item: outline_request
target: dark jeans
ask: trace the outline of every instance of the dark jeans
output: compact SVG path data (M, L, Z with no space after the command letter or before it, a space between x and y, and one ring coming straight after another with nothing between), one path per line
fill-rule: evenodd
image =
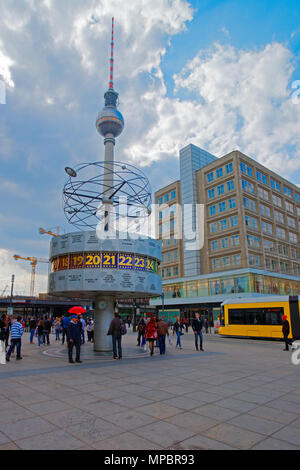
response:
M289 346L292 342L288 337L288 335L284 335L285 347L286 350L289 350Z
M166 350L166 337L165 335L162 335L158 336L158 337L160 352L161 356L163 354L165 354Z
M88 342L92 342L93 340L93 331L87 331Z
M66 337L66 340L68 340L67 333L67 328L63 328L62 333L62 344L64 344L65 340Z
M204 348L203 347L203 336L202 331L197 331L199 332L195 332L195 344L197 351L198 349L198 336L200 339L200 349Z
M43 341L45 345L47 341L47 345L50 345L49 337L49 333L51 333L47 330L43 330Z
M11 353L14 352L15 346L17 349L17 358L20 358L21 356L21 338L12 338L11 340L11 344L6 356L8 358L10 358Z
M80 341L74 341L74 339L71 343L69 340L68 345L68 351L69 361L72 361L73 359L73 348L75 345L76 351L76 359L74 360L79 361L80 359Z
M121 335L115 336L117 335L112 335L113 351L114 358L118 357L121 358L122 358L122 354L121 339ZM118 349L118 353L117 351Z

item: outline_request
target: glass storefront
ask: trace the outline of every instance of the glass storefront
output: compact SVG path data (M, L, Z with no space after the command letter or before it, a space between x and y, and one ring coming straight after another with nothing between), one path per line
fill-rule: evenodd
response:
M213 296L223 294L254 293L272 295L300 295L300 280L296 281L281 279L274 277L249 273L241 276L225 277L206 280L198 280L171 284L163 287L166 299L177 298L188 298Z

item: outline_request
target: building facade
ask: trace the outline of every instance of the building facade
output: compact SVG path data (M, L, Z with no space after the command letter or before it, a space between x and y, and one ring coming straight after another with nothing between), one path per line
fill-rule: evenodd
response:
M171 308L186 315L197 310L203 311L207 316L217 315L222 301L229 297L263 295L269 294L296 295L300 294L300 188L238 151L234 151L220 158L207 154L193 146L188 146L180 152L180 180L159 190L155 195L155 201L157 205L157 233L162 242L162 259L161 270L166 309ZM190 203L202 205L204 217L202 221L204 237L203 247L188 252L184 235L184 205ZM179 256L176 260L176 268L172 257L173 245L177 247ZM162 305L162 299L157 299L153 302L159 309ZM194 211L189 221L195 231ZM196 153L204 156L194 163ZM170 225L168 218L169 212L173 214ZM176 191L176 198L171 198L172 191Z

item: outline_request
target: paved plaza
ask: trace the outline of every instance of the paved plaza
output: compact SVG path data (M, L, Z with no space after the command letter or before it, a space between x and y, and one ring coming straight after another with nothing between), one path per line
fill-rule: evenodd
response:
M82 364L68 364L66 354L66 347L61 347L51 334L51 346L41 348L29 344L29 334L25 333L23 339L23 361L16 361L14 357L5 365L0 365L0 450L78 449L83 450L139 450L256 449L300 449L300 366L291 365L291 352L282 352L283 344L279 342L260 341L223 338L213 334L204 335L204 352L195 352L192 331L183 336L183 350L176 350L174 346L168 346L166 356L160 356L157 348L152 358L136 347L136 333L129 332L124 338L124 357L122 361L113 361L111 357L94 356L90 343L82 346Z

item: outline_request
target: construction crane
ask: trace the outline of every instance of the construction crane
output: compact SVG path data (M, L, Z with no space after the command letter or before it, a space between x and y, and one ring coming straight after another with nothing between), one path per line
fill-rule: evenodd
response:
M51 229L44 229L40 227L39 230L38 229L40 235L46 234L50 235L54 237L58 237L59 233L59 227L56 227L56 233L53 232L51 227Z
M32 267L31 275L30 288L30 296L33 297L34 295L34 287L36 270L36 266L38 262L45 263L49 264L49 261L45 259L42 259L34 257L24 257L17 255L13 255L14 259L17 260L21 259L22 260L30 261L30 263Z

